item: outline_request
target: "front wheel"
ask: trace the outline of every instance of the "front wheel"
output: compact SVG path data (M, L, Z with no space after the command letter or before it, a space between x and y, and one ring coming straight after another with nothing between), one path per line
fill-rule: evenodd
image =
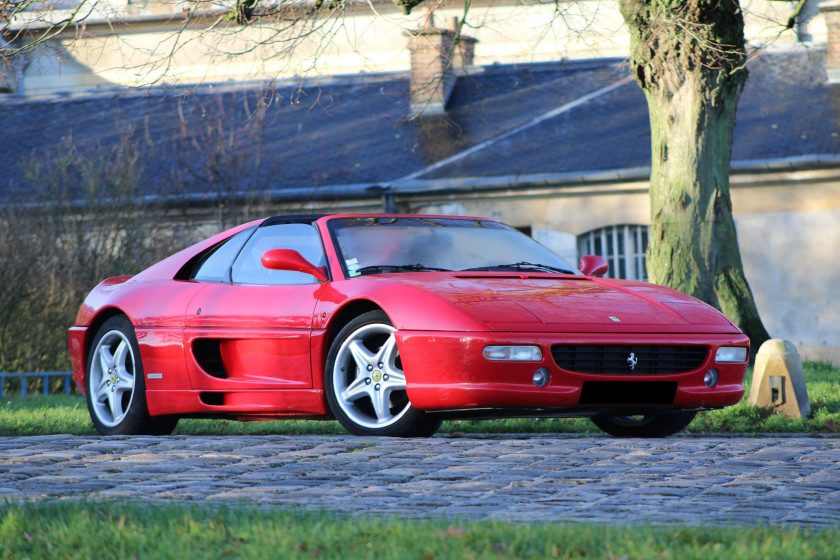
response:
M179 419L169 416L155 417L149 416L146 399L144 374L139 349L131 322L125 316L116 316L107 320L96 334L88 360L86 380L86 398L90 416L97 431L103 435L122 435L139 434L162 435L171 433Z
M425 437L431 436L441 424L440 420L414 408L409 401L406 390L406 382L394 334L395 330L386 314L381 311L372 311L355 318L342 329L330 347L325 374L325 386L328 403L333 415L347 430L356 435L374 436Z
M696 415L696 411L682 411L634 416L597 416L590 419L599 428L611 435L618 437L642 437L649 438L670 436L686 428Z

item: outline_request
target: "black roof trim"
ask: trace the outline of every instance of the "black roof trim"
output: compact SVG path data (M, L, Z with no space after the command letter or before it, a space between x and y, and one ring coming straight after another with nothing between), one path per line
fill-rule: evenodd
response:
M323 217L330 215L331 214L311 214L307 215L276 216L267 219L258 227L264 227L283 224L297 224L301 223L306 224L310 224Z

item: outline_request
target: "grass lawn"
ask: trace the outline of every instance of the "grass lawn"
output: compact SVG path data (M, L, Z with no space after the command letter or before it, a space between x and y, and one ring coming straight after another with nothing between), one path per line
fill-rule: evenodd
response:
M151 505L141 504L55 502L43 504L1 504L0 514L0 559L45 558L79 559L96 558L106 559L145 558L167 559L234 558L334 558L386 560L477 559L515 558L520 559L566 558L715 560L784 559L836 559L840 544L840 529L830 528L818 532L792 527L691 527L657 528L545 522L523 523L489 521L388 519L248 506Z
M812 410L811 419L795 420L776 414L769 414L748 404L746 397L741 403L725 409L700 413L686 431L696 433L789 433L793 432L834 433L840 431L840 369L825 363L805 362L804 369ZM79 395L44 395L32 394L25 399L13 397L0 399L0 435L26 435L61 434L94 435L95 431L89 417L84 398ZM259 422L242 422L208 419L182 419L174 434L214 435L235 434L347 434L337 422L294 420ZM444 434L472 433L493 434L518 433L601 433L588 419L507 419L487 421L446 421L439 433ZM748 372L746 382L748 392L752 372Z

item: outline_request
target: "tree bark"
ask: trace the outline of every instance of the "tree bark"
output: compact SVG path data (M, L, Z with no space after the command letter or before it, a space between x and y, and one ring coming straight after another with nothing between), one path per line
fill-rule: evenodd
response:
M750 288L744 275L732 213L729 185L731 149L737 102L747 76L743 17L737 0L620 0L620 8L631 35L631 69L647 98L651 128L652 169L650 182L651 232L647 258L650 281L674 288L704 301L722 311L748 335L755 348L769 338L758 314Z

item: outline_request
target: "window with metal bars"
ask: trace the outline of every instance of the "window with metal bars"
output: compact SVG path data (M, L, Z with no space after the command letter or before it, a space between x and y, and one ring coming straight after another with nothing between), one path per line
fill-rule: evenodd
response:
M578 245L579 257L585 255L596 255L605 258L609 265L609 271L606 277L634 280L647 280L646 261L646 250L648 242L649 230L647 225L627 224L609 226L591 231L578 236Z

